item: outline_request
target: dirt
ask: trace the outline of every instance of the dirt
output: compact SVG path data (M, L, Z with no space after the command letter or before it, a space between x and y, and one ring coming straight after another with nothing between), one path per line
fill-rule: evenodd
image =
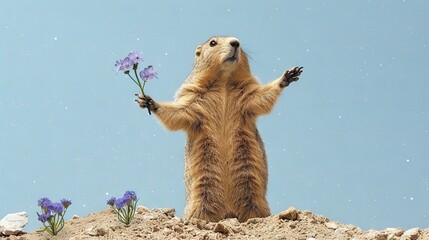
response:
M323 216L314 214L309 211L302 211L292 208L287 209L279 214L270 216L266 218L254 218L242 223L235 219L227 219L216 223L195 219L185 220L175 216L175 209L149 209L139 205L132 223L128 227L118 221L117 217L113 210L109 209L83 217L74 216L66 222L65 226L56 236L52 236L45 232L30 232L15 236L2 236L0 240L43 240L47 239L54 240L81 240L85 239L98 240L121 240L144 239L169 239L173 240L186 239L267 239L315 240L330 239L337 240L353 239L358 240L429 240L429 229L414 229L404 230L400 228L389 228L378 231L372 230L364 231L355 226L332 221Z

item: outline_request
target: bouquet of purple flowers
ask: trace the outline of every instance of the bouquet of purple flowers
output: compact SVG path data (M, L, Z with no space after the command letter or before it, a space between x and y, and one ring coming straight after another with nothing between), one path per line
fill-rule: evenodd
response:
M38 200L38 206L41 207L42 212L41 214L37 213L39 221L43 223L44 228L40 231L47 231L52 235L56 235L64 226L64 216L68 208L71 204L71 200L67 199L63 199L58 203L54 203L48 198L45 197Z
M155 68L151 65L141 71L137 75L137 71L139 63L143 61L142 53L135 51L133 51L128 54L128 56L123 59L117 60L115 66L117 72L122 71L131 78L131 79L140 89L143 96L145 96L144 89L145 85L147 81L157 77L157 72ZM130 74L130 70L133 70L135 78ZM149 116L152 113L148 107L148 109ZM140 81L140 77L143 82Z
M133 191L126 191L123 196L124 197L120 198L113 197L107 200L107 204L117 213L118 219L121 222L128 226L133 218L136 210L137 202L138 200L135 192Z

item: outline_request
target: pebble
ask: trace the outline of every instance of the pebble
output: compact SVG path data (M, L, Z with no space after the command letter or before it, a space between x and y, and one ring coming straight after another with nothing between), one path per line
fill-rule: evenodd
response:
M407 237L411 240L416 240L418 238L420 230L419 228L413 228L408 230L403 233L403 237L407 238Z
M223 234L228 234L229 232L228 228L227 228L221 223L217 223L214 228L213 231L216 232Z
M326 221L325 226L330 229L335 229L333 230L338 229L338 225L334 222L327 222Z
M189 224L190 223L197 226L197 228L201 230L202 228L203 230L204 226L208 223L204 220L196 219L197 218L192 218L189 220Z
M337 234L344 234L348 231L350 230L347 228L337 228L339 229L335 229L334 233Z
M397 237L401 237L404 233L404 230L400 228L386 228L383 232L387 233L390 236L388 237L393 237L393 236Z
M387 233L374 230L371 229L370 231L369 229L365 236L369 239L374 240L387 240L388 235Z
M0 221L0 226L1 232L2 234L7 236L12 235L17 235L22 232L22 229L27 225L28 221L28 214L25 212L19 212L17 213L12 213L7 215L2 219Z
M280 219L293 220L291 221L297 220L298 216L298 210L292 207L291 207L286 210L281 212L279 215L279 219Z
M100 227L102 228L100 228L92 226L90 227L89 228L85 230L85 234L91 236L103 236L107 234L108 232L109 231L105 228Z
M240 223L237 218L230 218L223 220L220 222L228 226L239 226L240 224Z
M144 215L143 218L145 220L156 220L159 218L157 216L151 215Z
M176 212L174 208L162 208L164 209L160 209L164 214L168 216L173 217L175 216L175 212Z
M248 224L252 224L261 223L266 219L264 218L252 218L248 219L246 223Z

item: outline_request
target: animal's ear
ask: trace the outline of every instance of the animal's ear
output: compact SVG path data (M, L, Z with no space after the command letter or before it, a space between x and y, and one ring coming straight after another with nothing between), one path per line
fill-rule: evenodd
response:
M196 50L195 53L195 54L197 57L201 55L202 47L203 46L199 45Z

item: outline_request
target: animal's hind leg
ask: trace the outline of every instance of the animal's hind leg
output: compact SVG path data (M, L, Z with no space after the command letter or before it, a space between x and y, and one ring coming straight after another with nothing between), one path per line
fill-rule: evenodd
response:
M239 221L243 222L250 218L261 217L266 217L270 215L269 207L266 198L267 178L268 176L266 158L263 146L259 142L260 138L258 133L242 130L235 133L236 145L235 143L236 153L233 160L232 169L232 191L233 195L229 198L234 207L234 211Z
M200 151L192 153L189 169L189 198L186 215L187 218L196 218L214 222L221 220L225 214L224 183L221 178L222 172L218 149L217 145L211 137L207 136L195 141L194 146Z

